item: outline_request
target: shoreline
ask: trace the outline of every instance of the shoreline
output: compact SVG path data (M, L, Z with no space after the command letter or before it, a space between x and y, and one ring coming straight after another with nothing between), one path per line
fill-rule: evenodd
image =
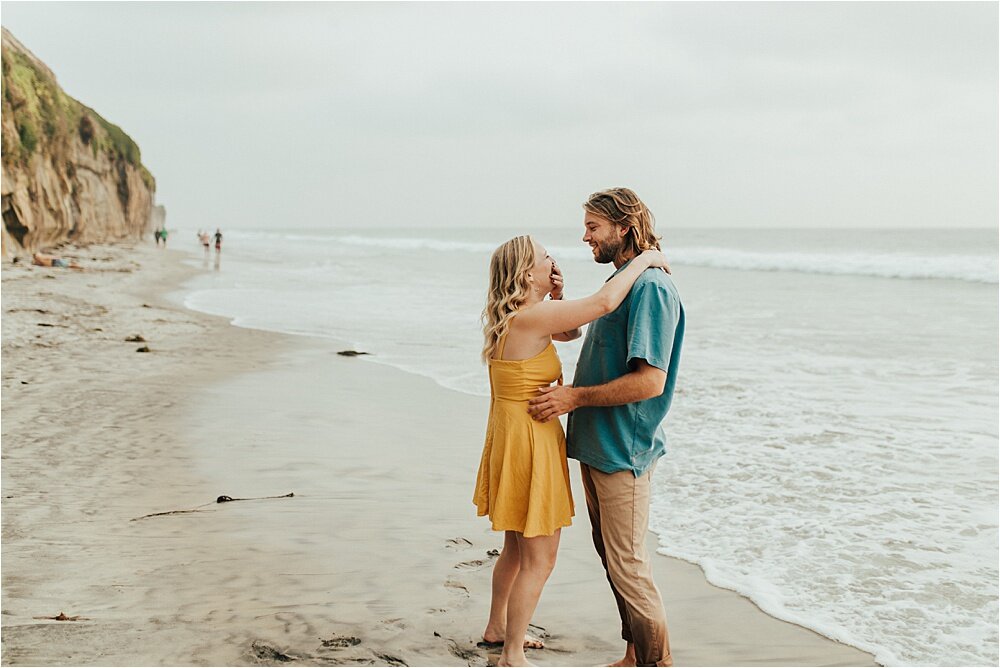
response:
M470 495L487 405L482 398L447 390L429 379L387 366L337 356L333 342L231 326L226 319L191 311L166 299L199 270L182 262L197 255L139 245L130 249L143 266L130 270L129 246L83 248L79 259L108 255L108 271L76 273L4 265L4 497L3 662L10 664L265 664L486 665L489 655L475 646L489 601L490 551L503 541L475 516ZM700 566L660 554L653 568L666 605L676 665L875 665L871 655L765 614L750 599L708 583ZM534 618L548 633L548 649L528 654L540 665L587 665L614 660L621 650L613 601L590 542L578 474L572 474L578 515L564 535L558 563ZM244 498L292 493L296 497L207 506L198 512L128 521L145 514L193 508L223 494ZM90 618L76 623L32 619L61 612ZM141 354L124 337L142 333L153 353Z

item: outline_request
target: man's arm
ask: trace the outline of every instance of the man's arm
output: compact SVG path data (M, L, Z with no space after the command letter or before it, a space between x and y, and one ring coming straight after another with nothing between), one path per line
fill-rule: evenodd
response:
M565 342L571 341L579 338L583 335L579 327L571 330L557 334L552 334L552 339L556 341Z
M649 364L645 360L635 359L633 370L614 380L604 384L586 387L556 386L540 388L539 396L529 401L529 412L535 420L545 422L583 406L611 406L627 404L659 396L663 393L666 380L666 372Z

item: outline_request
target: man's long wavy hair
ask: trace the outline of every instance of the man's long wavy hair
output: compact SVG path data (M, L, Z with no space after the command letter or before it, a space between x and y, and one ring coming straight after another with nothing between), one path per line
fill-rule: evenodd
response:
M616 261L623 262L629 258L634 257L649 249L661 250L658 236L655 232L655 220L650 210L630 188L619 187L593 193L583 205L585 210L605 218L618 226L628 228Z
M528 299L531 289L528 273L536 262L533 240L529 235L522 235L514 238L504 243L495 250L490 260L488 289L485 308L482 313L482 322L485 342L482 352L482 361L487 362L495 356L500 339L507 333L511 320Z

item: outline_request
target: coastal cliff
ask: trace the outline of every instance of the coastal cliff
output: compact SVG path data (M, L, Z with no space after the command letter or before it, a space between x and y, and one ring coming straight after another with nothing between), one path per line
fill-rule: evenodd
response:
M156 182L141 162L139 147L124 131L60 90L53 72L4 28L2 34L2 250L5 257L70 242L82 244L140 238L150 227Z

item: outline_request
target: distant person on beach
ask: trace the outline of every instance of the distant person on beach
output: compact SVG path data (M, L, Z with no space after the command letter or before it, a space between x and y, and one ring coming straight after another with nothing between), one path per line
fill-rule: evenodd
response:
M162 239L164 248L166 247L167 243L168 234L168 230L164 226L160 231L160 238Z
M685 327L684 311L675 285L667 273L646 271L634 283L619 308L590 324L582 346L573 384L541 388L541 395L530 402L532 416L542 424L552 424L559 415L568 413L567 454L580 462L594 545L603 564L619 610L626 655L612 666L672 666L665 614L661 598L652 576L650 559L645 546L650 502L650 481L657 461L665 452L665 436L662 424L671 405ZM584 205L584 241L590 245L596 262L615 264L614 281L653 248L660 249L651 212L633 191L623 187L594 193Z
M210 234L206 231L198 231L198 238L203 247L204 251L205 259L207 260L210 254L210 246L211 238Z
M156 243L156 244L159 248L160 245L161 237L161 231L158 229L154 231L154 236Z
M214 235L215 245L215 249L217 254L221 253L221 248L223 236L219 228L218 227Z
M557 265L541 246L529 236L519 236L501 245L491 257L486 305L482 314L485 344L481 356L488 365L491 390L491 407L473 501L480 516L488 515L495 531L504 531L504 545L493 569L491 610L481 645L503 647L498 666L528 665L524 648L542 648L541 640L527 635L528 626L544 586L554 566L562 527L569 526L574 512L567 462L565 437L560 421L534 421L528 411L528 401L553 382L561 382L561 363L551 340L566 341L580 337L579 327L615 310L648 267L668 268L664 256L657 249L644 252L594 294L583 299L563 300L563 277Z
M32 264L37 266L61 268L67 268L79 270L84 269L74 261L68 261L59 257L35 252L32 257Z

